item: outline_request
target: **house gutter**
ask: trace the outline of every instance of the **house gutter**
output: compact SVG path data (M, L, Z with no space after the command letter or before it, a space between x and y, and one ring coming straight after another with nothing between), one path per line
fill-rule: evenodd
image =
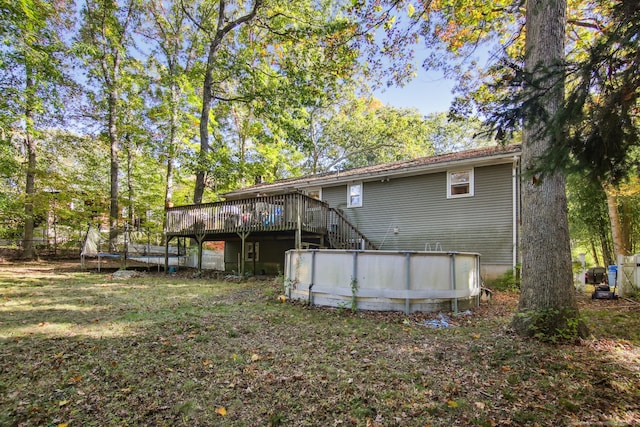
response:
M334 185L354 181L364 181L378 179L381 177L392 178L396 178L421 174L425 172L436 173L445 171L452 168L467 166L479 167L487 165L494 165L499 159L504 161L500 163L509 163L511 159L520 155L520 150L510 152L502 153L487 156L462 159L457 159L417 166L408 166L395 169L383 169L362 173L348 173L348 171L332 173L316 179L301 179L294 182L287 182L280 185L275 183L259 188L250 188L238 190L221 195L228 200L252 196L259 193L272 194L281 192L285 190L293 191L316 186Z

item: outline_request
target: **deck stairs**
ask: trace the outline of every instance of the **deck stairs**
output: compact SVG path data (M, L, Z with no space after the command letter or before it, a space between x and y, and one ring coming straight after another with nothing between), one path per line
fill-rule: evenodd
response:
M326 236L328 242L328 246L332 249L370 250L374 250L378 249L375 244L368 239L356 226L351 223L341 211L333 208L328 208L329 225Z

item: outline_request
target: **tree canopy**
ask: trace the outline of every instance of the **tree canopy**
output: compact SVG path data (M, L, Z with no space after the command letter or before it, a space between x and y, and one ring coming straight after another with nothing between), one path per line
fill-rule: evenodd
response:
M376 76L371 62L361 60L370 24L355 19L346 3L257 1L245 4L228 0L167 2L154 0L89 1L44 3L33 1L0 3L1 36L0 87L5 95L0 101L0 161L2 165L2 212L6 230L23 227L32 219L34 227L45 225L46 213L55 198L58 207L74 205L74 209L59 217L79 226L88 221L109 222L114 239L118 229L130 222L161 230L163 206L216 199L218 193L256 182L415 157L486 143L472 137L479 131L473 121L449 122L443 114L424 118L416 111L383 105L373 97L367 82Z

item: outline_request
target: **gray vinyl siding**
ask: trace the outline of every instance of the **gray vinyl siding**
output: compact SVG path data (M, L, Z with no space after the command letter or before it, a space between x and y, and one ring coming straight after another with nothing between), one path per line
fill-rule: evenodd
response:
M322 189L322 197L330 206L340 208L355 226L382 249L395 250L435 250L479 252L483 263L501 265L511 265L513 258L513 210L512 163L474 168L474 196L451 199L447 199L447 181L445 172L396 179L363 182L363 207L347 208L347 184ZM399 233L394 233L396 227Z

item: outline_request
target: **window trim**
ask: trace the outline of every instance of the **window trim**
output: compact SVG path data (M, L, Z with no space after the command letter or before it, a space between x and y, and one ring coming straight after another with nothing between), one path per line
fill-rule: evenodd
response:
M322 187L314 187L306 190L305 193L307 196L321 201L322 199ZM317 192L318 196L317 198L311 195L313 193L314 193Z
M260 248L259 241L254 241L256 242L249 241L251 242L245 242L245 261L254 261L259 262L259 250Z
M447 197L448 199L469 197L473 197L475 192L474 191L474 168L470 168L466 169L447 170ZM452 194L452 188L455 184L451 182L451 178L454 173L469 173L469 192L462 194Z
M356 182L354 182L347 184L347 207L349 208L362 207L363 203L363 183L360 181ZM353 186L359 186L360 191L359 192L359 202L357 203L352 203L352 199L351 190Z

